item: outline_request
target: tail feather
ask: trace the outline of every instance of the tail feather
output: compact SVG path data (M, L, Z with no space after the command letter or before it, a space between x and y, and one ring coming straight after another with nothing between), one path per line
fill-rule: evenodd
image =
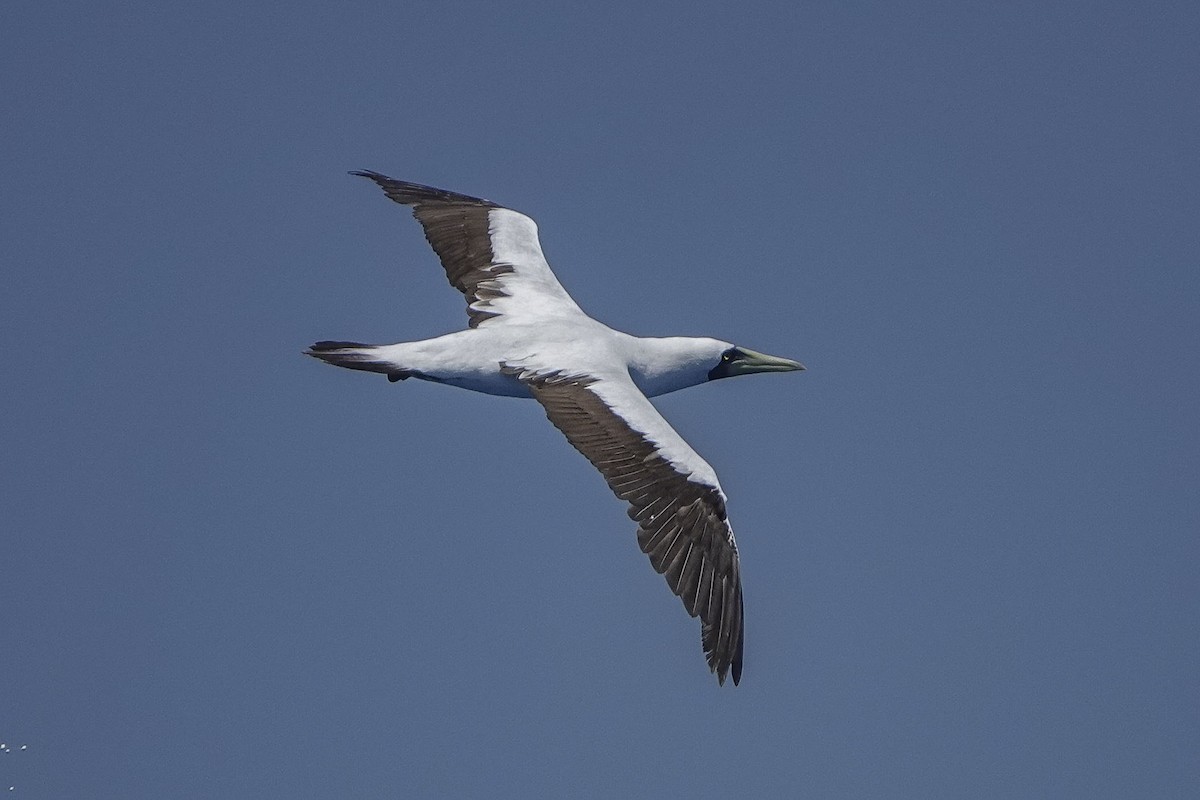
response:
M385 374L393 382L416 376L416 371L405 369L382 357L379 346L349 341L318 341L304 353L330 364L346 368Z

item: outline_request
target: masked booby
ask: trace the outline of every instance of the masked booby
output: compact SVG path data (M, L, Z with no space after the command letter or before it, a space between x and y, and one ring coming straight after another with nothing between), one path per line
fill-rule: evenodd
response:
M713 470L662 417L647 398L717 379L760 372L781 372L805 369L798 361L771 356L711 338L641 338L616 331L587 316L561 286L544 257L532 218L487 200L390 178L370 170L350 173L373 180L394 202L411 207L451 284L466 296L468 329L427 340L383 345L320 340L305 353L339 367L383 373L391 382L414 378L496 395L531 397L541 404L550 420L599 471L615 494L630 505L628 514L638 525L638 543L690 615L701 620L702 645L709 667L722 685L730 673L735 685L740 681L743 658L743 602L738 551L726 512L726 497Z

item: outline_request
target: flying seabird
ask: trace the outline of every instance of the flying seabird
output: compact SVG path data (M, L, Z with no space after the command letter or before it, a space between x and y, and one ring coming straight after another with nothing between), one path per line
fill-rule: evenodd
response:
M318 341L305 353L337 366L385 374L391 382L414 378L496 395L535 398L559 431L599 470L614 493L630 505L628 514L638 525L638 543L691 616L701 619L702 646L709 666L722 685L730 672L735 685L740 681L743 657L743 604L738 551L726 512L726 497L713 470L664 419L647 398L721 378L752 373L803 370L803 364L705 337L642 338L616 331L586 315L562 287L544 257L532 218L487 200L390 178L370 170L350 173L373 180L395 202L411 207L453 285L466 296L469 328L428 340L381 345L344 341Z

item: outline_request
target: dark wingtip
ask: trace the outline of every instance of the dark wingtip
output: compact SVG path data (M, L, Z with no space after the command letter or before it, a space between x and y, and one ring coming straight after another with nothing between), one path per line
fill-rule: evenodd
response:
M355 176L368 178L381 187L389 198L398 203L409 206L417 206L428 203L439 204L458 204L496 208L501 208L498 204L485 199L450 191L427 185L394 179L386 175L370 170L351 170L348 174Z
M739 685L743 669L744 639L744 608L741 603L740 590L737 596L739 609L736 629L734 633L736 640L732 641L718 635L717 626L701 622L701 640L710 671L717 676L719 686L724 686L726 679L732 676L733 686ZM721 646L724 641L726 646Z
M732 674L733 682L736 687L739 684L742 672L744 648L744 634L745 630L744 621L744 606L739 602L739 623L736 647L732 662Z

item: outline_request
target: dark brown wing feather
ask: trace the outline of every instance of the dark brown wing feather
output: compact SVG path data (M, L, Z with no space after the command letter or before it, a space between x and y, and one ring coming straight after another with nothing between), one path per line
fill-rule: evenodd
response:
M566 437L601 473L616 496L630 503L629 516L639 524L638 543L691 616L698 616L702 624L702 642L709 666L722 684L730 670L735 685L740 681L743 656L743 606L738 553L726 515L724 499L717 487L694 482L676 470L658 451L654 443L635 430L588 387L595 380L557 375L533 376L514 370L529 386L535 398L545 407L549 419Z
M413 215L422 225L427 240L438 256L452 285L466 295L470 328L497 314L475 305L477 301L493 299L505 295L496 282L481 286L492 279L515 270L512 265L494 263L489 228L489 210L502 207L490 201L424 185L397 180L373 171L353 171L353 175L369 178L381 187L389 198L398 203L413 206Z

